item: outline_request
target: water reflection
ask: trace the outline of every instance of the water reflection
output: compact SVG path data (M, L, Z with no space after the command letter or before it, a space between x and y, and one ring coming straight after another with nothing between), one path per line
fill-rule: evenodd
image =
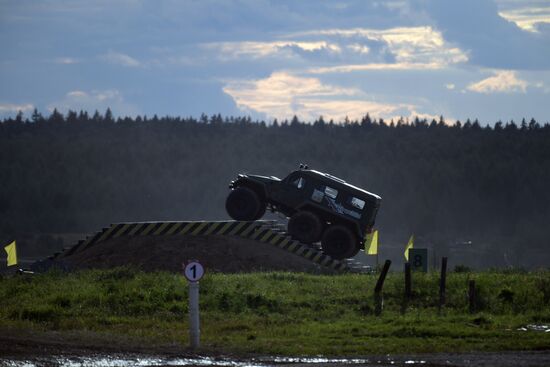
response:
M520 331L527 331L532 330L530 331L546 332L550 332L550 326L546 325L545 325L530 324L523 327L518 328L517 330Z
M0 365L8 367L30 367L53 366L76 367L130 367L153 366L181 366L236 367L268 367L275 366L280 367L286 365L302 366L311 365L337 365L341 366L350 365L375 366L416 365L423 365L427 361L410 359L399 361L395 361L389 356L383 360L381 359L360 359L330 358L318 357L314 358L292 357L275 357L257 358L243 361L227 359L221 359L208 357L184 358L140 357L131 358L125 357L111 357L107 356L93 357L79 357L51 356L49 357L37 357L32 359L22 360L10 360L0 358Z
M550 367L550 352L546 351L538 352L506 352L484 353L468 353L458 354L448 353L402 356L387 355L364 358L328 358L320 356L312 358L296 357L280 357L268 356L260 358L242 359L203 357L199 356L187 358L151 356L122 354L112 355L71 356L65 355L28 357L11 359L0 356L0 366L17 367L65 366L70 367L139 367L144 366L219 367L317 367L354 366L369 367L396 366L449 367L453 366L462 367L515 367L519 366L540 367Z

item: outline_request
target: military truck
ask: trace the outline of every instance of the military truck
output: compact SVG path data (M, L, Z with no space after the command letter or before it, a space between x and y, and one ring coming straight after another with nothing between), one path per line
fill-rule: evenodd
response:
M245 221L259 220L265 213L266 209L281 213L289 218L287 228L290 235L295 239L304 243L311 244L320 241L323 252L336 259L343 259L355 256L362 247L365 236L372 231L381 200L380 196L354 186L332 175L307 168L301 164L300 169L292 172L282 180L276 177L250 174L239 174L236 180L232 181L229 186L231 190L226 201L226 211L234 220Z

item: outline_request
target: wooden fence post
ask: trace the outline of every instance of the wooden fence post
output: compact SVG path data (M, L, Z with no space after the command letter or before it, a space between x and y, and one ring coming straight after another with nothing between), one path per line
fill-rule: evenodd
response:
M475 280L469 280L469 290L468 294L469 298L469 311L471 314L475 313L476 309L476 304L475 306L476 301L476 297Z
M383 285L391 264L391 260L386 260L377 282L374 290L375 306L375 315L378 316L382 313L383 303L383 298L381 293L382 291Z
M439 310L440 312L445 305L446 301L446 281L447 261L447 257L442 257L441 270L440 282L439 299Z
M411 267L409 262L405 262L404 267L404 271L405 289L404 298L401 311L403 313L405 313L411 298L411 292L412 294L411 285Z
M411 278L411 267L409 262L405 262L405 298L410 301L412 291Z

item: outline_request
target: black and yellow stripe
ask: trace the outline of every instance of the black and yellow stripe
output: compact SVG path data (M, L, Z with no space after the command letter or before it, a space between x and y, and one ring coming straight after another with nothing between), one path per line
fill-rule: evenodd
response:
M148 222L126 223L117 223L110 226L78 243L62 254L68 256L78 251L81 251L97 243L105 241L114 238L140 236L165 236L189 234L194 236L199 235L220 234L239 235L243 232L252 232L255 228L265 224L265 222L247 222L221 221L213 222L198 221L194 222Z
M349 269L346 263L331 258L320 251L297 241L284 234L273 230L271 224L274 222L264 221L194 221L192 222L148 222L126 223L115 223L110 226L78 243L59 255L64 257L83 250L98 243L114 238L125 237L189 235L193 236L218 235L239 236L275 246L311 261L321 266L338 271L345 271Z

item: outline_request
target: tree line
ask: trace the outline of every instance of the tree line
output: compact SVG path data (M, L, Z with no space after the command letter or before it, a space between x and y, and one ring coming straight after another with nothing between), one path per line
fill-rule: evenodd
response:
M498 251L505 250L514 256L522 256L524 248L544 250L548 243L550 212L550 124L529 120L501 122L483 126L477 119L448 123L444 118L386 121L365 116L358 120L326 121L321 117L309 124L294 118L282 121L257 121L250 118L203 114L199 117L114 117L110 109L104 112L69 111L65 115L56 110L46 116L35 110L28 119L22 114L0 120L0 230L2 237L25 233L89 232L113 222L160 220L211 220L228 218L223 207L229 183L240 171L283 177L303 162L312 168L338 176L355 185L382 196L382 204L376 226L389 238L401 238L412 233L426 241L449 243L472 240Z

